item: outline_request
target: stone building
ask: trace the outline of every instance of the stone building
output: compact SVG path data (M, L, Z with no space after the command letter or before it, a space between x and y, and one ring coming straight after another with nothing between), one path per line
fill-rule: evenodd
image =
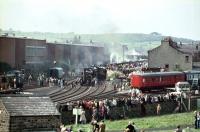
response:
M47 43L46 40L42 40L29 38L23 37L25 38L5 36L0 36L0 64L1 62L9 64L12 68L17 69L24 69L29 72L33 70L34 71L46 71L49 67L53 67L54 65L53 61L56 61L59 66L73 65L85 64L89 65L98 64L102 64L108 62L109 59L107 51L101 44L93 45L95 44L82 44L60 43ZM1 64L0 67L1 69Z
M183 43L178 44L175 42L169 37L167 38L166 38L161 41L161 45L153 49L148 51L148 66L152 68L153 67L160 67L165 69L168 71L180 71L191 70L200 66L200 45L198 44L181 44Z
M0 100L0 131L3 132L13 132L34 131L52 131L57 129L60 125L60 114L57 110L54 104L50 99L49 97L1 97Z

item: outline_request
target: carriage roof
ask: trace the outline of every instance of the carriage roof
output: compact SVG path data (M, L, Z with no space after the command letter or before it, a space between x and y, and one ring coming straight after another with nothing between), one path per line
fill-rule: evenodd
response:
M190 71L184 71L184 73L189 74L200 74L200 71L192 70Z
M151 73L153 72L149 73L136 73L132 75L145 76L163 76L176 75L182 75L185 73L181 72L176 71L172 72L155 72Z

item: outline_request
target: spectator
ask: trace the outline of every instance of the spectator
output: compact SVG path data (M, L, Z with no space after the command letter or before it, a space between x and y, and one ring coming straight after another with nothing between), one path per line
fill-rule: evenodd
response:
M80 129L78 129L78 132L84 132Z
M80 121L82 124L86 124L86 118L84 109L81 107L81 110Z
M196 120L197 129L200 128L200 112L197 112L196 115L195 119L196 117Z
M99 124L99 132L105 132L106 126L104 122L104 120L102 120Z
M67 129L67 127L62 124L60 127L60 132L65 132Z
M136 130L134 126L134 121L132 125L131 121L129 121L129 123L127 127L126 126L126 130L128 130L128 132L136 132Z
M13 80L14 84L14 88L17 88L16 82L16 78L15 76Z
M63 81L64 81L61 77L60 82L60 87L63 88Z
M96 107L92 107L92 117L96 120L98 120L98 112Z
M176 130L174 131L177 132L182 132L182 128L181 130L180 125L178 125Z
M7 84L7 80L5 74L4 74L1 80L2 84L2 89L7 89L6 82Z
M174 113L180 112L181 108L181 102L179 100L177 103L176 109L175 107Z
M156 114L159 115L160 115L161 107L161 105L159 103L156 108Z
M195 117L194 115L195 119L195 129L199 128L198 127L197 116L197 111L194 111Z
M96 120L94 118L91 123L92 127L92 132L99 132L99 126Z
M70 127L66 129L66 132L73 132L72 127L71 125Z
M140 106L141 108L141 116L145 116L146 114L146 110L144 102L142 101Z
M28 85L30 85L32 81L32 78L31 73L28 78Z

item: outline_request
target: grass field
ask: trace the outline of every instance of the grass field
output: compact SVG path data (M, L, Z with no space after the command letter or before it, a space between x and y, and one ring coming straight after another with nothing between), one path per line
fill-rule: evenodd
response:
M182 113L165 115L148 117L140 118L127 119L114 121L110 121L106 120L105 122L106 126L106 131L119 132L124 130L124 129L127 125L129 121L133 121L138 129L143 129L148 132L149 131L154 132L152 131L161 132L173 132L171 131L175 130L176 126L179 125L187 131L194 132L200 132L200 128L199 130L195 130L194 127L194 112L191 112L187 113ZM77 131L79 129L83 130L85 132L90 132L91 130L91 125L89 124L85 124L87 125L77 125L79 126L73 125L74 132L75 131ZM189 129L187 128L188 126L189 128Z

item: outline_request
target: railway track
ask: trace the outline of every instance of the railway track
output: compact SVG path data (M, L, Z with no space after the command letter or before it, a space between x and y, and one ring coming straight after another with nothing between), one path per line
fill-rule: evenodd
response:
M65 105L66 103L71 102L77 101L82 99L86 96L92 93L93 91L92 87L89 87L87 90L80 94L76 96L69 98L66 99L61 101L62 102L58 102L62 105Z
M51 97L54 102L60 102L58 103L63 102L63 100L67 100L68 99L76 96L80 94L81 94L88 89L87 87L75 86L77 87L72 90L68 92L66 92L52 98L53 97Z
M101 87L90 87L90 89L88 90L89 91L76 97L72 100L70 101L84 100L89 100L94 97L98 95L103 93L106 89L107 88L103 86Z
M110 99L114 97L125 97L128 95L119 95L117 94L117 90L113 90L112 85L107 82L106 82L98 87L94 87L82 86L78 85L80 84L74 83L78 80L76 79L73 80L72 79L64 89L59 89L59 90L54 92L54 93L49 94L49 95L52 100L53 101L60 104L61 105L65 105L69 102L74 102L82 100L87 100L104 99L108 98ZM75 87L71 87L71 84L77 84L73 86Z
M49 96L53 97L63 93L63 90L67 90L65 92L69 91L73 89L73 87L68 87L71 85L76 82L78 82L79 78L75 78L75 79L68 80L63 89L58 89L58 90L54 92L49 94Z

